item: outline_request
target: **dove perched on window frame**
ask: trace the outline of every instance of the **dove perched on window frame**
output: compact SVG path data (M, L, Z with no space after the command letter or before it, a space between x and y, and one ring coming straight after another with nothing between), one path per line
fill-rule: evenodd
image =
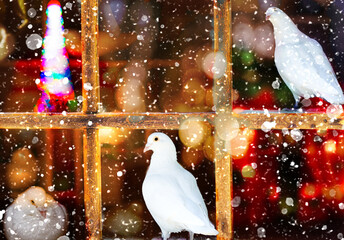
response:
M206 235L217 235L218 232L208 218L208 212L202 196L198 187L195 177L181 166L177 161L177 155L175 146L172 140L164 133L156 132L149 136L145 147L144 152L151 150L153 151L149 167L146 174L142 187L143 198L150 213L161 229L163 240L167 240L173 232L189 231L190 239L194 238L194 233Z
M336 105L344 104L344 96L333 69L320 44L315 40L302 33L292 21L287 14L278 8L274 7L269 7L266 12L266 19L272 23L274 29L275 45L275 63L278 71L283 80L291 91L295 100L295 107L297 107L301 97L308 98L316 96L324 99L330 103Z

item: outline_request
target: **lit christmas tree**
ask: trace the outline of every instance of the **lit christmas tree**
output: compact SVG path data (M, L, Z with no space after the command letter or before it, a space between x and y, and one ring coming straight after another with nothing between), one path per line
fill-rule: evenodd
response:
M46 30L43 42L43 47L41 63L41 77L35 81L38 87L42 92L42 95L37 104L36 111L41 112L60 112L66 110L68 101L74 99L74 92L72 84L70 80L71 74L69 67L68 55L65 47L64 26L63 28L62 10L59 1L55 0L51 0L48 4L46 12L47 16Z

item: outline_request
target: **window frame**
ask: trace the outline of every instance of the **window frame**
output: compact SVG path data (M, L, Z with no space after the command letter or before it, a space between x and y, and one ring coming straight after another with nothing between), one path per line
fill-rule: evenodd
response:
M91 90L86 91L83 87L83 108L81 113L17 113L5 112L0 114L0 128L11 129L76 129L75 137L82 132L83 136L83 145L82 143L84 170L84 197L86 217L86 224L88 239L102 239L101 173L101 164L99 134L99 127L113 127L137 129L178 129L181 122L188 117L201 116L214 126L215 131L222 131L215 124L217 117L225 115L236 119L241 125L251 129L260 129L264 122L273 122L277 124L271 129L289 129L293 128L322 130L329 129L344 129L342 116L337 119L330 119L326 113L287 113L275 111L266 112L240 113L233 112L233 95L231 63L231 0L214 0L214 52L223 51L227 61L227 70L223 77L215 79L213 88L215 112L175 113L150 112L142 113L98 113L100 96L99 89L98 23L98 0L81 0L81 26L83 66L82 71L82 84L92 86ZM223 142L215 135L215 148L216 156L215 167L216 175L215 179L216 189L216 226L219 232L217 239L233 239L233 218L231 205L232 195L232 161L229 152L223 151Z

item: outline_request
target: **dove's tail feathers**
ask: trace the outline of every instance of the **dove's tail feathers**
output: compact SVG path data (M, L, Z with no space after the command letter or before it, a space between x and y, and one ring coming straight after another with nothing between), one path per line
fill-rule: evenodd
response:
M215 228L211 222L209 222L204 225L200 226L198 225L189 226L190 230L195 233L197 234L208 235L213 236L218 234L218 232Z
M218 234L218 231L213 227L202 227L204 228L196 229L194 232L198 234L207 235L214 236Z
M338 95L340 94L336 95L329 95L323 96L324 99L330 103L336 105L343 105L344 103L344 95L342 94Z
M328 102L335 105L340 105L344 104L344 96L343 91L336 78L334 77L333 79L324 85L322 89L317 89L319 90L314 92L316 96L319 95Z

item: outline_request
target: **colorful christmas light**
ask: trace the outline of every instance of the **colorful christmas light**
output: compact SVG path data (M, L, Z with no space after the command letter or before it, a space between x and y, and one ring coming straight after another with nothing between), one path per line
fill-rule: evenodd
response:
M71 76L69 65L68 55L65 46L65 41L61 6L58 0L51 0L48 4L46 12L47 16L46 30L43 42L43 47L41 63L41 78L36 80L37 87L42 91L42 95L38 102L36 111L41 112L60 112L67 109L66 108L68 101L74 99L74 92L72 84L70 80Z

